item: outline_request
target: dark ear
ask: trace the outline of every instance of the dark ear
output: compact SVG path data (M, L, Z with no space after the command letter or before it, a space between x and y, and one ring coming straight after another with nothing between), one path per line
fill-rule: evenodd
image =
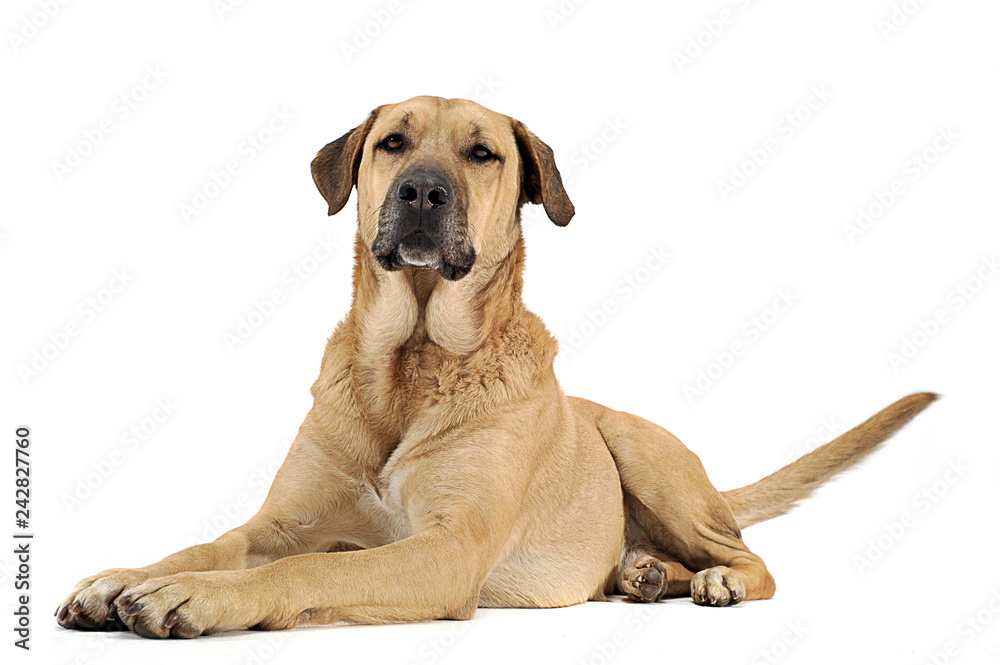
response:
M564 188L559 171L555 163L553 150L518 121L513 119L512 126L518 148L523 171L522 178L522 195L527 202L543 205L547 215L557 226L566 226L574 216L575 210Z
M363 146L379 110L374 109L364 123L323 147L311 163L312 176L317 187L329 206L328 215L333 215L340 211L346 204L357 181Z

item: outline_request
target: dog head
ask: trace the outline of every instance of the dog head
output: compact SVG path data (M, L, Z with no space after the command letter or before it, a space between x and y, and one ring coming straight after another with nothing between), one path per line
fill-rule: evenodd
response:
M436 270L444 279L457 280L468 274L478 260L491 265L510 252L519 237L518 212L525 202L542 204L549 218L559 226L567 225L575 210L565 191L551 149L521 123L468 100L420 97L374 109L364 123L322 148L312 163L313 180L329 205L330 216L344 208L355 185L358 189L359 234L383 270L398 270L409 266Z

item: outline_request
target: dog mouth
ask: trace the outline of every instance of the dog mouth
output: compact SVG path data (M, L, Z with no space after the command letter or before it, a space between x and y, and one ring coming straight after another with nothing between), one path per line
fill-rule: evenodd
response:
M456 281L464 277L470 272L475 260L475 251L470 248L461 250L449 251L423 230L418 229L402 237L397 243L388 242L381 232L372 247L372 252L382 268L389 271L401 270L406 267L433 269L447 280Z
M397 249L400 258L410 266L419 267L428 267L437 269L442 262L442 255L436 244L424 231L418 230L402 239Z

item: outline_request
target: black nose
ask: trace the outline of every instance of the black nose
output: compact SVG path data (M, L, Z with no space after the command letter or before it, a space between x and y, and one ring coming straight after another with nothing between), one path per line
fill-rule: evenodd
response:
M402 178L397 187L397 196L400 201L415 208L430 209L446 206L450 199L450 188L448 183L443 177L427 172L420 171L411 173Z

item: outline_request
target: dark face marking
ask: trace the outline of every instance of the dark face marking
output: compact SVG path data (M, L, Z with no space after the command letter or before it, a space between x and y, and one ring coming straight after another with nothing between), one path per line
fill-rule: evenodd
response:
M381 207L376 238L371 250L381 266L387 270L398 270L407 266L432 268L447 280L457 280L467 275L475 261L476 255L469 238L466 199L460 179L447 175L438 163L421 162L406 170L391 185Z
M476 122L469 123L467 135L461 136L426 128L421 132L410 123L411 116L408 112L373 141L372 160L380 168L400 171L388 188L379 212L377 233L371 249L379 264L386 270L399 270L408 266L433 269L446 279L454 281L467 276L477 258L471 241L468 216L467 179L470 169L482 175L483 170L503 161L490 146L484 131Z

